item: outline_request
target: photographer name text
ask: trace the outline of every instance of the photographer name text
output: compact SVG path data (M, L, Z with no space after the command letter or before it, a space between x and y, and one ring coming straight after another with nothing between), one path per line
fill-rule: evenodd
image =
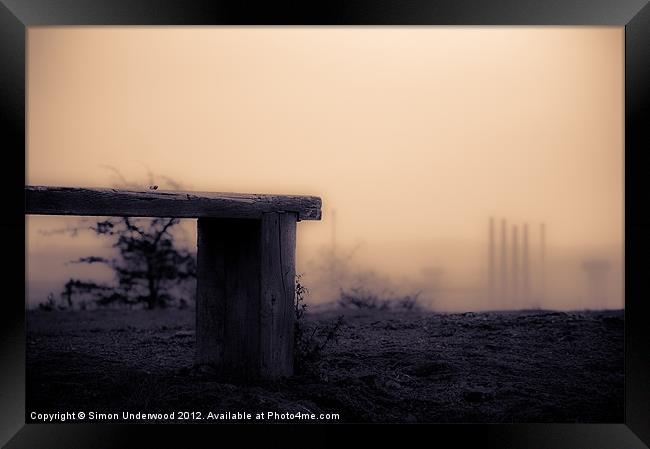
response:
M82 421L157 421L165 422L176 421L216 421L220 422L235 421L314 421L325 420L336 421L341 416L337 413L289 412L268 411L264 412L227 412L175 411L162 413L140 412L108 412L88 411L43 413L32 411L28 417L33 421L51 423L57 422Z

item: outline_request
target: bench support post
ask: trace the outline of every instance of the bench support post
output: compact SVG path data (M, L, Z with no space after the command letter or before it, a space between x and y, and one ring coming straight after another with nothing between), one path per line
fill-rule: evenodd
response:
M293 339L294 327L296 213L265 212L261 220L198 218L198 230L196 325L196 363L212 365L217 369L219 377L232 381L278 378L293 375Z

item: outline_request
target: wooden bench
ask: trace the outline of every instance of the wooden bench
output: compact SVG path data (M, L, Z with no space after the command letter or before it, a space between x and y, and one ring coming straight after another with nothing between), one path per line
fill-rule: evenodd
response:
M321 220L321 199L313 196L299 196L163 191L158 190L140 191L55 187L26 186L26 214L47 215L159 217L198 218L196 325L196 364L215 366L220 377L233 380L272 379L293 375L293 332L294 323L296 222L303 220Z

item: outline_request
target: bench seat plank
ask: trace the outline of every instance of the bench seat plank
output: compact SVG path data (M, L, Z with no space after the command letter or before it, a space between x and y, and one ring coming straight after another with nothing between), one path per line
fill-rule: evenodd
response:
M321 220L321 198L311 196L254 194L168 191L160 190L139 191L103 188L82 188L39 186L26 186L26 213L40 215L116 216L199 218L246 218L261 219L263 214L271 212L292 212L297 214L298 220Z

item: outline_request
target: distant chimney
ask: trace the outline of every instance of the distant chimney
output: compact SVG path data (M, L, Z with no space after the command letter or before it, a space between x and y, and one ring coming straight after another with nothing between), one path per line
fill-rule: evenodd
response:
M501 270L500 291L500 306L504 307L507 301L507 295L508 291L507 282L507 239L506 220L502 218L501 223L501 265L500 272Z
M332 219L331 240L331 254L330 267L332 279L333 283L338 283L338 271L340 267L337 266L337 259L336 236L336 210L332 209L331 215Z
M540 225L540 301L543 302L546 296L546 227L544 221Z
M512 227L512 259L511 266L512 278L512 282L511 299L510 304L515 308L520 304L521 304L519 296L519 257L518 250L519 252L518 237L518 228L515 224Z
M530 306L530 283L529 252L528 229L528 224L524 223L523 227L522 258L522 291L523 302L526 308Z
M490 217L489 222L488 239L489 243L488 250L488 296L491 307L494 307L495 303L495 243L494 217Z

